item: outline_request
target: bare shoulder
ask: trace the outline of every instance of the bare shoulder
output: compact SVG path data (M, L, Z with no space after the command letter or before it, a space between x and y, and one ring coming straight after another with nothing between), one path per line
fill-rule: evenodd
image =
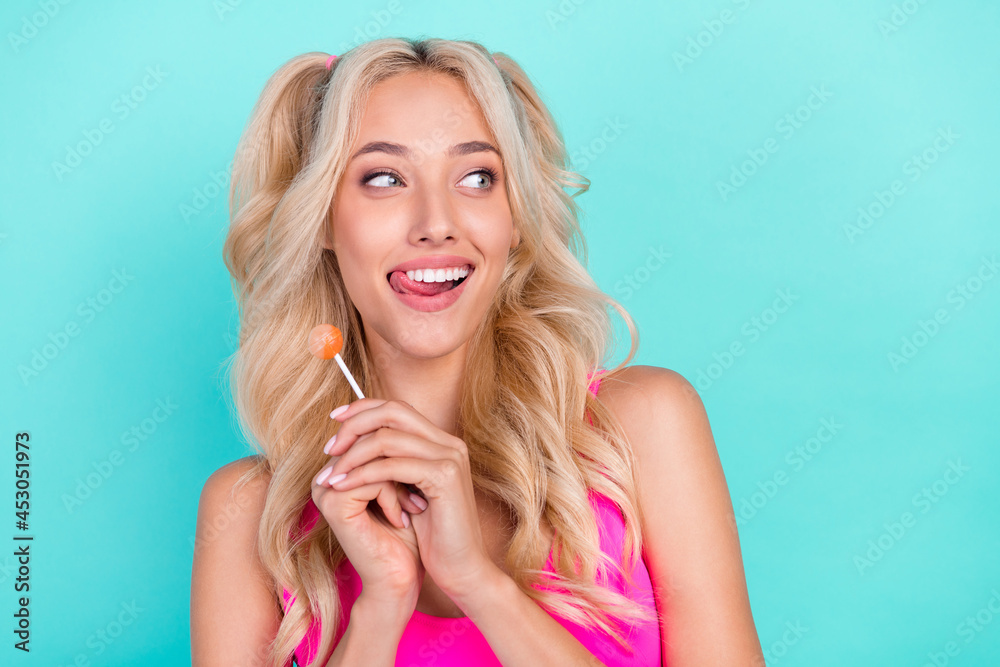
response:
M695 498L722 519L732 514L728 491L716 445L704 404L696 390L681 374L667 368L635 364L607 374L601 383L598 396L618 420L632 448L639 466L640 481L646 482L641 500L648 506L661 507L660 503L680 501L690 509Z
M723 516L730 514L728 494L717 449L704 405L695 388L680 374L672 370L655 366L638 365L626 367L607 374L601 383L598 396L619 421L636 457L641 480L647 482L642 500L654 507L668 500L667 496L682 490L686 497L670 498L669 501L682 500L689 508L695 498L712 506L711 510Z
M680 373L663 367L644 365L633 365L605 374L599 389L599 397L616 415L628 433L644 440L643 436L656 431L662 434L662 428L696 430L708 430L708 420L702 400L694 387Z
M273 582L260 560L257 549L257 537L270 479L259 456L250 456L228 463L212 473L204 484L199 500L194 554L192 568L191 609L191 634L193 665L201 666L229 664L262 665L265 648L276 632L281 620L281 610Z
M647 365L633 365L624 367L616 371L610 371L604 374L600 392L603 399L605 388L612 390L608 393L615 393L619 391L650 389L667 389L688 391L687 386L693 392L693 388L681 374L669 369L657 366Z
M249 473L263 463L261 456L255 455L238 459L222 466L210 475L204 484L199 504L199 519L203 508L207 514L214 514L220 511L230 514L253 514L253 508L262 508L270 480L269 476L266 472L248 479L243 480ZM259 511L256 517L259 521Z
M261 457L255 455L242 458L223 465L209 476L204 485L199 499L195 546L195 565L206 562L213 566L222 565L229 560L256 564L256 540L271 476L260 466L263 462ZM260 474L251 475L255 471Z
M597 394L619 420L636 456L640 506L653 511L644 511L643 537L649 572L655 587L664 636L685 637L683 642L663 642L665 665L727 664L732 665L764 664L752 616L740 548L729 491L703 402L694 387L678 372L654 366L630 366L606 375Z

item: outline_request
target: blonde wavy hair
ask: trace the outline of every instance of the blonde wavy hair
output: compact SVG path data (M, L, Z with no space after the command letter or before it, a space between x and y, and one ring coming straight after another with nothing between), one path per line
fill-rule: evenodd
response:
M346 292L335 251L322 247L330 212L371 90L383 79L410 72L441 72L463 83L498 143L504 166L506 192L521 241L512 251L495 300L470 342L460 408L462 436L468 447L474 487L504 504L517 525L504 563L521 590L544 608L574 622L600 628L630 651L617 622L651 621L648 610L606 587L608 571L629 574L641 556L641 519L633 453L617 419L588 390L587 373L604 366L615 336L609 308L617 310L627 324L631 346L621 368L635 355L639 336L625 309L601 291L585 269L586 253L574 197L589 189L589 180L570 170L562 136L527 75L514 60L471 41L387 38L358 45L326 67L327 54L312 52L292 58L269 78L239 141L232 169L231 223L223 250L240 313L239 346L228 360L234 403L243 435L261 455L239 483L263 476L269 480L256 548L265 567L295 597L266 653L269 666L286 664L314 618L323 619L319 657L328 655L343 617L334 572L346 556L324 520L299 533L299 520L311 496L311 479L328 460L321 447L339 425L327 417L333 407L351 402L353 394L342 374L306 352L307 335L317 323L336 322L345 335L343 356L367 396L378 368L391 360L370 358L360 317ZM603 554L588 488L605 495L620 506L626 529L621 565ZM553 545L543 539L542 517L557 530ZM555 578L543 570L551 547Z

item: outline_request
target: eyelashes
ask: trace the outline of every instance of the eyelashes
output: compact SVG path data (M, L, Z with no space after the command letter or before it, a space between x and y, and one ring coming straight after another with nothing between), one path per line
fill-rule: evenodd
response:
M486 190L490 190L499 178L498 171L488 167L484 167L474 172L470 173L469 175L480 173L486 173L490 178L490 185L482 189Z
M490 183L487 187L475 188L485 191L491 191L499 177L498 171L490 167L481 167L463 177L462 181L475 174L485 174L490 178ZM403 181L396 172L386 169L378 169L367 173L361 177L360 182L361 186L366 186L369 181L379 176L390 176L400 183Z
M369 181L378 176L384 175L393 177L399 180L397 175L393 172L385 169L380 169L367 173L361 177L360 181L360 185L365 186Z

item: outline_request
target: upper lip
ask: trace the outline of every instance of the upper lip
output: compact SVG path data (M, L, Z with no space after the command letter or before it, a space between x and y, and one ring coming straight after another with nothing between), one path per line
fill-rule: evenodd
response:
M467 265L474 267L474 262L467 258L454 255L430 255L409 260L397 265L389 270L389 274L398 271L404 272L419 269L434 269L454 267L461 267Z

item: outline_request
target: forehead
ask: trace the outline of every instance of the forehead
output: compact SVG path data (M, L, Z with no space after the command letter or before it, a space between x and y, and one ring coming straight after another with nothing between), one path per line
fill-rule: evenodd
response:
M487 139L492 135L476 102L468 93L463 83L454 77L435 72L409 72L385 80L376 85L371 92L359 125L359 143L374 139L395 139L405 143L407 138L417 139L438 136L461 136L466 139Z

